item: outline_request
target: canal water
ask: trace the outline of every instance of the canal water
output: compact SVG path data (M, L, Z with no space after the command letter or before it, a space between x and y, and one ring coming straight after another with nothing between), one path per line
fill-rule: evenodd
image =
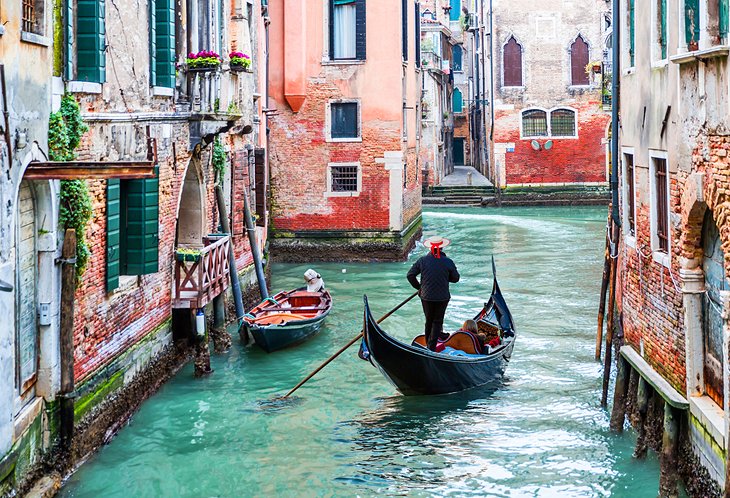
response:
M358 359L354 346L296 393L296 401L282 406L265 401L282 394L359 332L362 320L362 294L367 294L376 315L383 314L413 292L404 277L411 263L425 251L420 244L406 263L315 264L333 294L336 305L320 335L303 345L268 355L255 347L243 348L236 335L232 352L212 358L213 376L195 380L190 364L145 403L124 430L71 477L60 494L67 497L383 496L538 496L587 497L598 496L655 497L660 467L654 454L643 461L632 460L634 434L614 435L609 431L608 414L599 407L602 368L593 360L596 315L604 244L605 208L568 207L564 208L443 209L424 211L424 235L441 234L454 242L447 251L461 271L461 282L453 286L445 327L451 330L476 313L491 291L490 255L494 255L501 287L516 321L517 341L503 384L494 390L439 397L401 397L373 366ZM422 327L421 305L414 300L382 324L386 330L408 342ZM273 290L300 286L306 266L278 264L273 267Z

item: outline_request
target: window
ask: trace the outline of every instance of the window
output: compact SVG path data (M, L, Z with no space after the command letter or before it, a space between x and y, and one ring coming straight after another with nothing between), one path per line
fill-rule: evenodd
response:
M450 0L450 21L457 21L460 19L461 11L461 0Z
M455 88L452 95L452 107L454 113L459 113L463 112L463 99L462 92L457 88Z
M408 58L408 0L402 0L401 10L402 24L402 60L407 62Z
M655 48L656 52L655 59L662 60L667 59L667 0L655 0L656 6Z
M686 45L689 50L697 50L700 39L700 15L699 0L685 0L684 11L685 37Z
M590 84L588 73L586 69L589 63L589 47L587 43L580 34L572 44L570 49L571 61L571 84L574 86L586 86Z
M359 114L359 104L356 102L330 102L330 139L337 140L357 139L360 137Z
M524 111L523 110L522 117L523 137L531 137L548 136L548 129L547 114L544 110L533 109Z
M100 83L104 83L106 76L105 14L105 0L77 0L74 19L73 1L67 0L65 35L66 49L66 79Z
M462 63L463 51L460 45L454 45L452 54L453 64L453 71L458 72L463 72L462 66L463 68Z
M360 167L359 163L332 163L328 165L328 194L331 196L350 196L355 195L361 191L361 180Z
M668 194L668 178L667 161L665 157L651 157L652 169L652 180L653 208L652 212L653 224L653 242L652 246L653 250L666 254L669 254L669 217Z
M420 3L416 1L415 5L414 20L414 31L415 63L416 67L420 68L421 64L421 39L420 18L421 20L420 11Z
M22 11L21 28L23 32L36 34L39 35L44 35L45 28L44 17L44 0L22 0Z
M365 0L330 0L330 52L332 60L365 60L365 42L366 38L365 27Z
M576 136L576 112L569 109L557 109L550 112L550 135L556 137L572 137Z
M727 42L728 24L728 8L729 0L709 0L707 7L707 16L708 24L707 29L712 45L719 45Z
M629 66L634 68L635 64L635 0L628 0L628 31L627 29L629 40L628 46L629 48Z
M107 254L106 283L107 293L119 287L119 275L137 275L157 273L159 265L159 181L156 177L151 179L137 180L107 180Z
M508 87L518 87L523 86L522 63L522 46L516 41L514 37L510 37L503 50L503 86Z
M150 19L149 23L150 35L150 85L171 88L175 87L175 24L174 5L172 0L150 0Z
M635 236L635 185L634 162L634 157L633 153L623 153L624 175L624 209L625 225L627 229L627 235L631 236Z

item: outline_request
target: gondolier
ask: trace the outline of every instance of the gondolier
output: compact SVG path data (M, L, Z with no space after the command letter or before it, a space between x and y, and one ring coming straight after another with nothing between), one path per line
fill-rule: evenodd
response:
M450 299L449 284L458 282L460 278L456 265L442 250L450 244L450 240L439 236L432 236L422 242L429 250L429 254L423 256L416 261L408 272L407 279L414 288L419 290L419 295L421 299L425 318L425 325L424 332L426 337L428 349L435 351L438 338L442 331L445 313ZM417 277L421 275L420 282Z

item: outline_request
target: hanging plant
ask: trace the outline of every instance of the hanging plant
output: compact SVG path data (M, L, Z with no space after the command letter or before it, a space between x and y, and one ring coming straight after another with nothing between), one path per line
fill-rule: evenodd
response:
M219 137L217 135L214 140L212 160L213 166L218 183L221 184L222 183L226 168L226 156L224 148L220 141Z
M75 229L77 240L76 248L77 258L76 266L77 286L86 268L90 254L85 236L86 227L91 218L93 210L86 180L61 180L59 221L62 229ZM73 161L76 157L75 150L78 146L83 135L89 129L82 120L78 103L71 94L66 94L62 97L60 110L50 114L49 119L49 130L48 134L49 152L49 158L53 161Z

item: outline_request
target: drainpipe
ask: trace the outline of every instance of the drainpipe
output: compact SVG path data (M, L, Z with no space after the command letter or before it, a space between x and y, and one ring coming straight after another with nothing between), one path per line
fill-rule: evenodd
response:
M498 188L498 180L494 165L493 150L494 126L494 56L493 41L494 37L493 30L493 0L489 0L489 39L490 87L490 96L489 100L490 110L490 124L489 147L489 168L493 175L493 181Z
M260 292L262 300L266 300L269 296L261 258L258 247L255 228L252 217L248 197L248 195L244 195L244 212L246 227L248 235L258 282Z
M612 63L612 129L611 156L612 169L611 172L612 210L611 215L613 223L619 228L621 225L618 201L619 200L618 183L619 138L619 102L620 82L619 78L620 72L620 0L613 0Z

